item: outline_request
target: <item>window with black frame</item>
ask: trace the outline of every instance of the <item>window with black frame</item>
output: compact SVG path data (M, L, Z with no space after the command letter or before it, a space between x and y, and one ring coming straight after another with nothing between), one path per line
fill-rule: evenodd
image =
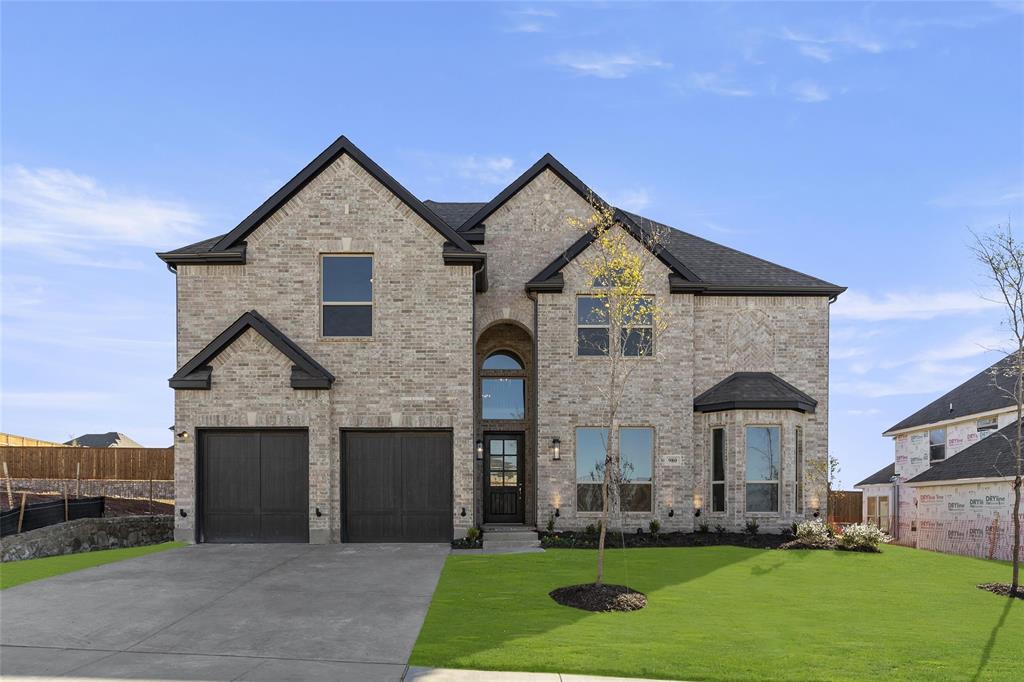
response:
M725 512L725 495L726 491L725 478L725 428L713 428L712 433L712 441L711 484L712 512L719 513Z
M525 368L521 360L511 351L497 351L488 356L481 365L481 418L485 420L503 420L520 421L526 419L526 387Z
M345 255L322 255L322 285L321 292L322 314L322 337L371 337L373 332L373 259L371 255Z

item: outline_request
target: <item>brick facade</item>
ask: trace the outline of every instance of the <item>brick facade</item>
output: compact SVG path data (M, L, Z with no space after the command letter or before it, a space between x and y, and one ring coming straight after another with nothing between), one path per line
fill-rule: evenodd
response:
M290 362L256 332L249 330L213 361L212 389L176 391L175 430L191 436L175 440L176 504L187 516L175 516L176 538L194 539L196 435L199 428L300 426L309 430L310 542L339 542L342 525L339 430L345 428L439 428L453 432L453 524L456 537L481 521L481 465L475 464L474 443L487 429L522 430L526 437L527 523L543 525L557 507L560 528L588 525L596 516L576 512L575 427L595 424L603 406L590 387L603 380L601 360L576 357L575 298L591 288L578 269L566 267L564 292L526 295L524 284L580 236L565 219L590 214L587 202L552 172L544 171L485 220L489 291L474 294L473 266L445 266L440 255L444 238L348 156L338 158L248 237L245 265L179 265L177 272L179 367L246 311L255 309L338 378L330 390L293 390L289 384ZM709 428L720 423L728 428L728 510L719 520L733 530L745 524L743 424L779 424L784 431L780 513L756 516L765 529L785 526L795 520L792 431L798 424L804 428L807 470L824 465L827 451L828 381L828 305L826 296L709 296L669 293L667 267L655 260L647 288L665 307L668 325L653 358L639 360L618 417L621 426L648 426L654 429L653 511L626 515L627 528L658 518L666 530L692 530L694 495L710 500L707 478ZM374 254L372 339L320 338L320 256L333 253ZM814 415L785 411L694 414L691 401L696 394L738 370L771 371L819 401ZM490 424L479 421L478 364L494 349L513 349L526 363L528 406L524 421L516 424ZM819 496L824 514L824 486L807 483L804 500ZM561 439L561 460L551 458L551 439Z

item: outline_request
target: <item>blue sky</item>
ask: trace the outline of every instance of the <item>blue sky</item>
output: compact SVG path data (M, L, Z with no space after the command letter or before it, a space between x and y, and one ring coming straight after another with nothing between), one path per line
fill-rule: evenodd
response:
M420 198L485 201L548 150L611 201L677 227L849 287L833 308L831 446L848 486L892 459L892 448L880 431L996 359L982 348L1001 345L1000 311L980 299L985 284L968 251L969 232L1024 218L1024 16L1021 4L486 4L31 4L2 4L3 297L2 430L56 441L86 431L120 430L149 446L169 445L173 397L165 381L174 370L174 278L151 253L229 230L334 139L345 133Z

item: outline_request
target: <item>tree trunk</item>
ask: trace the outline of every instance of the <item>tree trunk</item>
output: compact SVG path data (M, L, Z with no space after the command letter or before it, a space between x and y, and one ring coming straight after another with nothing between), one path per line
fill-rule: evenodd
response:
M1014 481L1013 533L1014 533L1012 564L1012 578L1010 594L1010 598L1013 598L1019 588L1020 539L1020 511L1022 478L1019 472Z
M610 494L610 488L613 483L613 471L614 459L612 455L614 439L613 435L614 419L612 419L608 431L608 436L606 442L606 452L603 483L602 488L602 514L600 522L597 564L596 584L603 584L604 574L604 563L606 540L611 498Z

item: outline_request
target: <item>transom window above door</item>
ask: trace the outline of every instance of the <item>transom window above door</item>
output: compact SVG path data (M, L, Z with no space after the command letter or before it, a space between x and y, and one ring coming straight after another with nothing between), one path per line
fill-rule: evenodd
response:
M327 337L372 337L373 260L371 255L323 255L322 260L321 294L322 312L322 336Z

